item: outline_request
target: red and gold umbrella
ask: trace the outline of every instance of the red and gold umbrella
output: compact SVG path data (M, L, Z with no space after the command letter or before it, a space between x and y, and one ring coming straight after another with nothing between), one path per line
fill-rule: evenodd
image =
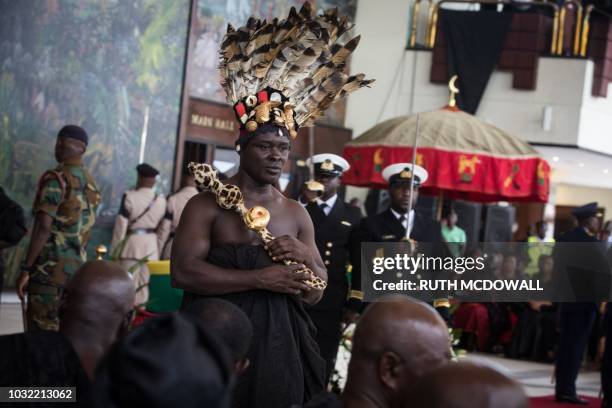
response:
M448 107L442 110L420 113L420 129L417 144L416 164L425 167L429 173L429 179L419 190L426 194L443 194L445 198L484 202L505 201L548 202L550 168L548 163L527 143L469 114L454 108ZM343 182L349 185L386 188L387 184L382 177L382 170L388 165L400 162L411 162L416 133L417 114L389 119L375 126L345 146L343 154L352 167L343 176Z

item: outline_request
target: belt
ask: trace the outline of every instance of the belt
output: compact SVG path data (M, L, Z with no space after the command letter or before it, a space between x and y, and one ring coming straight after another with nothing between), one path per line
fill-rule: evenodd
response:
M132 229L128 230L128 234L131 235L142 235L151 234L155 233L155 229L137 228L139 229Z

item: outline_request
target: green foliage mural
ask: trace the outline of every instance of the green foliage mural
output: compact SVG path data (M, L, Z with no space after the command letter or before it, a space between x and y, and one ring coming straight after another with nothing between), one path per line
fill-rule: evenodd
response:
M135 183L135 169L144 143L144 160L160 170L162 192L169 193L173 168L190 6L191 0L0 0L0 186L29 213L39 177L46 169L54 167L53 148L57 131L67 123L78 124L86 129L91 139L84 162L102 189L102 202L89 247L90 259L97 243L108 244L113 221L123 192ZM223 100L218 83L218 46L228 22L240 26L252 13L271 18L276 15L285 16L291 6L299 7L304 0L197 0L194 32L195 48L192 58L192 83L188 85L189 95L210 100ZM310 0L317 10L338 6L342 13L354 17L357 0ZM27 244L25 239L19 246L3 254L9 267L8 282L13 281ZM343 124L344 104L340 103L329 111L324 121L333 124Z
M0 185L29 212L39 177L46 168L54 167L53 148L57 131L67 123L79 124L89 132L90 143L85 159L86 164L101 188L103 200L92 244L106 241L123 192L133 184L141 146L145 134L144 160L159 168L161 173L161 190L168 192L173 168L190 0L51 0L29 1L0 0ZM7 254L14 275L14 264L19 261L26 243L22 243L19 248Z

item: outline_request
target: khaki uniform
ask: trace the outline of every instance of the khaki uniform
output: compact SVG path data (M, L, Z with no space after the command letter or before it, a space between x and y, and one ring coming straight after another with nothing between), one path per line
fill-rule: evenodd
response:
M41 178L33 207L33 215L43 212L49 215L52 219L50 236L33 266L28 287L28 305L27 310L28 330L59 330L59 321L57 314L60 296L67 281L72 275L86 260L86 247L92 227L96 219L96 211L100 201L99 190L90 174L83 167L79 159L61 164L53 170L47 171Z
M175 232L180 220L183 210L190 198L198 194L198 188L191 186L184 187L174 194L169 197L168 196L166 213L160 225L158 232L158 240L161 253L161 259L170 259L171 249Z
M161 195L156 195L152 188L140 188L135 190L129 190L124 194L120 210L115 222L112 238L111 246L113 254L122 245L122 250L118 255L122 266L130 272L136 288L135 305L142 305L148 301L148 294L149 272L146 264L135 266L141 260L159 260L159 250L156 230L166 211L166 199Z

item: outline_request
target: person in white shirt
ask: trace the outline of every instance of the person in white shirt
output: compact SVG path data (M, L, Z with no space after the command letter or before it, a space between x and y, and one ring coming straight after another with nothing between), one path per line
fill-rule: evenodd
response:
M160 224L158 231L158 243L160 250L160 259L166 260L170 258L171 250L176 228L177 228L183 210L189 200L198 193L193 176L188 170L186 166L183 171L181 187L178 191L168 197L166 212Z
M131 272L136 291L135 306L143 306L148 300L149 271L146 265L140 265L135 271L130 271L133 266L145 259L150 261L159 259L159 250L156 231L166 211L166 200L163 195L155 193L153 189L159 171L145 162L137 166L138 178L137 185L134 189L124 192L119 212L116 218L111 243L112 253L120 248L119 259L121 264L125 269Z

